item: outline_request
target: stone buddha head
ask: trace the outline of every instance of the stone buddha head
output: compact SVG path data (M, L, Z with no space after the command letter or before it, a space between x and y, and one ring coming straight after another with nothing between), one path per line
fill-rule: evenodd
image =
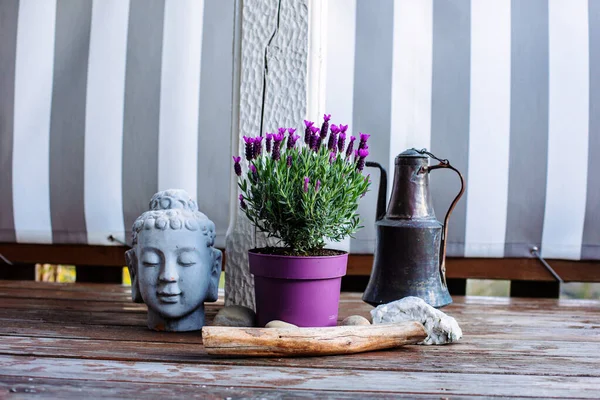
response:
M215 226L203 213L199 212L196 204L184 190L167 190L155 194L150 201L150 210L145 212L134 222L132 230L132 248L126 252L126 259L132 281L132 297L135 302L144 302L148 307L148 327L153 330L168 331L189 331L201 329L204 324L204 301L213 302L217 300L222 258L221 251L214 248Z

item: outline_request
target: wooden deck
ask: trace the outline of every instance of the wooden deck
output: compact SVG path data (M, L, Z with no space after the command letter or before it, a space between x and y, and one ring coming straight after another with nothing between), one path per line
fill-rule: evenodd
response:
M600 398L600 301L594 301L463 297L443 310L458 319L465 335L461 343L445 346L407 346L401 349L345 356L285 359L216 359L206 356L199 333L174 334L151 332L145 328L145 306L131 302L128 288L115 285L87 284L62 285L21 281L0 281L0 398L22 397L32 395L49 398L81 397L180 398L272 398L289 397L312 398L469 398L473 396L535 398ZM340 310L340 318L353 314L367 315L371 307L361 302L359 294L343 294ZM208 306L207 314L209 323L221 304Z

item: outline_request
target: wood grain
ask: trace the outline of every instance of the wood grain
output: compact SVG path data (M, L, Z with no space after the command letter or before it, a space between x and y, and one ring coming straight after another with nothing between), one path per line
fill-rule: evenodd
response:
M446 274L448 278L520 280L527 281L556 281L553 277L537 259L529 258L446 258L446 264L447 270ZM547 261L565 282L600 282L600 261L581 261L548 259ZM353 255L349 257L347 274L355 276L366 276L370 275L373 263L373 254Z
M350 399L389 399L389 394L370 392L319 391L313 390L260 389L249 387L219 386L200 384L163 383L106 381L90 381L74 379L64 379L0 376L0 394L9 393L9 398L32 397L54 399L81 399L84 392L89 398L110 399L126 398L131 399L190 399L217 400L237 398L246 399L280 399L284 398L303 399L317 399L332 398L345 400ZM394 396L394 398L429 399L430 395L411 394L404 396ZM452 397L456 399L471 399L470 395L463 397Z
M284 365L273 367L256 366L251 368L243 365L215 365L144 362L128 362L97 360L92 361L77 359L0 356L0 376L23 376L37 378L71 379L75 377L88 381L114 381L157 384L165 383L186 385L193 384L238 388L243 387L286 390L366 392L411 394L416 393L443 396L466 395L520 397L528 395L549 398L584 398L597 399L600 388L600 378L583 376L564 377L533 375L478 374L476 370L465 373L425 373L418 371L375 371L321 368L317 364L311 368L291 368Z
M15 263L30 263L72 264L77 266L94 265L101 265L113 267L124 267L124 252L128 249L123 246L60 245L0 243L0 253ZM553 277L541 264L537 259L527 258L447 258L447 278L499 279L510 280L541 281L554 281ZM549 263L565 282L600 282L600 261L586 261L556 260L548 259ZM347 274L353 276L369 276L373 265L373 254L351 254L349 258Z
M129 288L118 285L86 284L67 285L30 282L0 281L0 399L14 389L17 395L36 395L47 398L78 397L84 392L94 397L111 397L164 398L166 394L184 398L262 397L267 398L297 397L304 398L375 398L380 397L429 398L460 397L597 398L600 391L600 301L585 300L454 297L454 303L443 310L457 319L465 335L458 343L446 346L405 346L395 349L348 355L317 357L214 358L208 355L199 332L177 333L152 332L145 327L146 307L131 302ZM338 318L355 314L367 316L372 307L362 302L360 293L343 293ZM207 323L211 322L222 303L207 305Z

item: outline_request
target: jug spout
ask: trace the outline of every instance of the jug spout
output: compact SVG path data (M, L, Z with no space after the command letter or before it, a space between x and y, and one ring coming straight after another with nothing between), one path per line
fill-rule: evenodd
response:
M379 184L377 205L376 214L376 220L381 220L385 216L386 210L387 183L387 175L386 171L381 164L377 163L378 162L367 161L366 164L367 167L377 167L380 171L380 180Z

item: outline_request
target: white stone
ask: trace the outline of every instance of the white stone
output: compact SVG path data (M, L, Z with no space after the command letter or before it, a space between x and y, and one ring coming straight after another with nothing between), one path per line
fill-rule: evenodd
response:
M424 325L428 335L426 339L418 344L445 344L458 341L462 336L462 331L454 317L451 317L429 305L421 298L410 296L387 304L381 305L372 310L373 324L380 324L401 322L408 321L415 321L420 322Z
M370 321L364 317L363 317L359 315L354 315L347 317L342 321L341 325L344 326L354 326L367 325L371 325Z
M256 315L252 309L242 306L236 305L223 307L217 314L213 322L213 326L245 327L255 327Z
M265 328L297 328L299 327L295 325L284 321L276 320L272 320L274 321L271 321L265 325Z

